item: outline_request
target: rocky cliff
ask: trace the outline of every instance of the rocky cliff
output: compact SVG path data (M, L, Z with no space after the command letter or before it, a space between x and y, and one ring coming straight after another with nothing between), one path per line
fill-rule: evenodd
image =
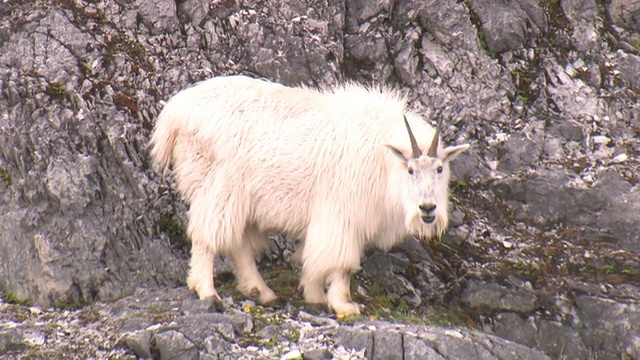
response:
M0 313L0 352L47 357L72 352L80 357L135 354L165 357L247 353L257 358L300 349L317 355L360 356L383 358L388 354L429 354L451 359L473 355L482 358L640 358L640 204L640 3L634 0L394 1L305 1L106 0L17 1L0 3L0 288L4 299ZM354 294L371 310L354 324L308 316L301 305L275 311L229 300L224 315L199 303L183 291L189 243L183 232L186 208L172 188L171 179L152 169L146 147L161 102L190 84L215 75L248 73L286 84L331 85L346 79L387 83L407 90L415 107L440 126L447 143L471 142L473 149L454 165L452 228L442 241L422 245L411 239L388 254L369 252L357 279ZM285 262L291 251L281 237L274 236L274 250L262 264L275 274L270 281L281 282L284 273L297 275ZM457 314L444 325L457 330L403 323L424 323L440 312ZM273 286L296 295L295 280ZM220 275L232 288L233 278L221 270ZM71 332L86 335L86 341L70 337Z

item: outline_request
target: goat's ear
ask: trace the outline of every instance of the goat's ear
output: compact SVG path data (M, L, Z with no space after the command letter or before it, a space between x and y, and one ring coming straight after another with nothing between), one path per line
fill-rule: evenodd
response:
M390 150L392 154L400 160L404 164L406 164L408 160L401 150L396 147L392 145L386 144L384 144L385 147Z
M460 145L452 147L448 147L444 149L444 161L451 161L458 157L460 154L466 151L470 148L470 144L462 144L464 145Z

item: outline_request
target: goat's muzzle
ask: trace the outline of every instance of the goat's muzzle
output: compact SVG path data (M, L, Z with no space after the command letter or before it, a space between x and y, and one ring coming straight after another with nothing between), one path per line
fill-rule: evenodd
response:
M432 203L423 203L418 206L420 210L421 214L421 220L426 224L431 224L435 221L436 217L435 213L436 205Z

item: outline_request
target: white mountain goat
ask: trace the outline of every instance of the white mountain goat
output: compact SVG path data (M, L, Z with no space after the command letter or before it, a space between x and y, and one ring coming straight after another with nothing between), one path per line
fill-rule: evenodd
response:
M259 274L254 255L269 248L267 233L278 231L303 240L301 251L302 272L300 284L305 300L312 309L327 305L336 313L358 314L361 309L350 299L350 274L359 267L364 247L373 246L387 250L410 233L426 238L443 233L448 225L448 200L449 162L469 148L468 144L443 149L437 131L418 116L406 109L406 99L397 92L383 87L366 87L351 83L324 90L294 88L241 76L213 78L182 91L169 100L159 117L151 140L152 156L164 169L172 164L178 190L190 205L188 231L192 244L190 268L186 284L202 298L220 298L214 287L214 255L221 253L231 258L241 293L265 305L276 305L280 301Z

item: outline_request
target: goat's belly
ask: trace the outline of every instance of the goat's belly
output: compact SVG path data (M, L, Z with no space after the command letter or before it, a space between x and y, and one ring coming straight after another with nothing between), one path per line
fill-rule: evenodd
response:
M298 238L304 238L308 227L309 217L309 205L308 201L288 198L292 194L270 194L268 201L263 200L252 204L252 212L251 221L259 227L263 232L280 232Z

